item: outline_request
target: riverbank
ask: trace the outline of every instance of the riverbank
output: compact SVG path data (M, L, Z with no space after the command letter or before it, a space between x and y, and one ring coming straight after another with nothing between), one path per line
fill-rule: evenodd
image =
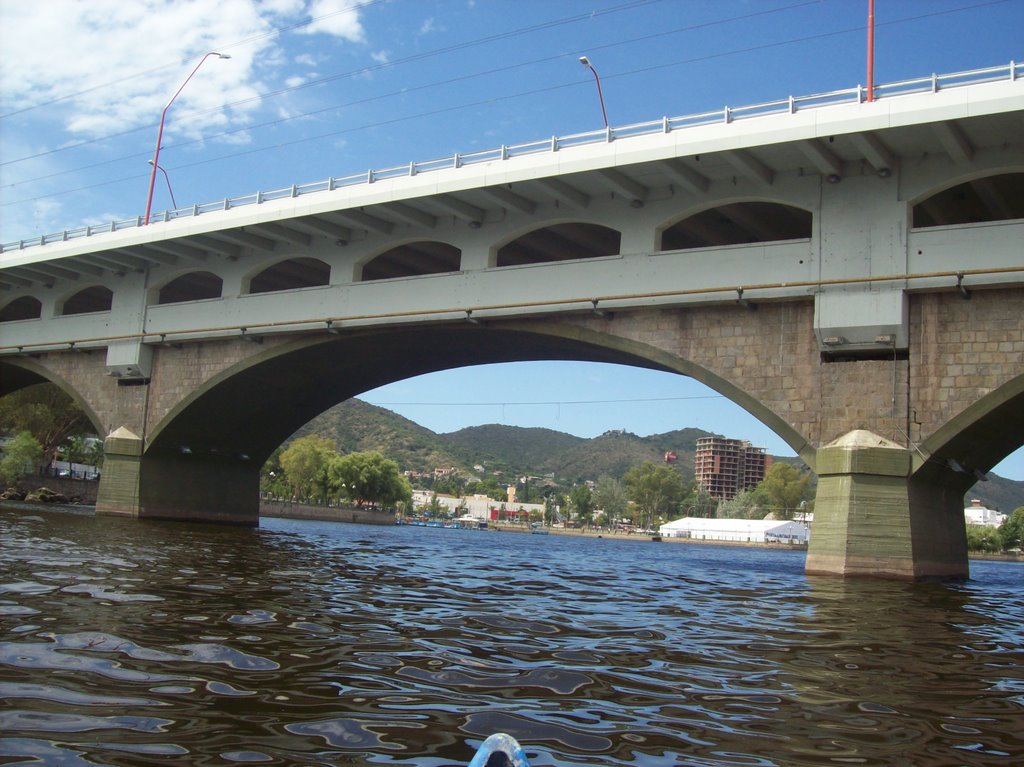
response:
M394 524L394 517L391 513L361 509L312 506L282 502L261 501L260 510L261 517L389 526ZM731 541L721 541L665 537L659 542L673 544L696 544L710 546L783 551L806 550L806 545ZM95 515L95 507L90 505L62 504L49 504L33 502L0 500L0 507L29 512L49 511L89 516ZM652 543L651 536L632 533L578 529L542 528L549 535L579 537L599 539L603 538ZM1024 564L1024 555L969 552L969 560L1007 562ZM493 533L532 534L532 529L519 526L492 523L488 529L474 532ZM456 534L468 531L452 530Z

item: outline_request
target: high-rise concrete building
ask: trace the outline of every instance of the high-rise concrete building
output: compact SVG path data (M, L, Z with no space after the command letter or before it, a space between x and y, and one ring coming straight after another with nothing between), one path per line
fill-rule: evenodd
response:
M695 474L697 483L713 497L724 500L730 500L743 490L757 485L764 477L771 460L763 448L753 447L748 441L715 437L698 438L695 459Z

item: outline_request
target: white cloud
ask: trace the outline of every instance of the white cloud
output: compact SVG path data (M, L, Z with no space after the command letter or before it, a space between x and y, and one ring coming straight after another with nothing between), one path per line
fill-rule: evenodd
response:
M382 64L388 63L391 59L391 55L390 51L386 50L382 50L371 53L371 58L376 62Z
M315 22L297 31L327 33L355 42L365 39L357 6L352 0L314 0L307 6L303 0L143 0L51 0L41 3L3 1L3 22L0 26L0 65L5 83L0 98L0 115L30 109L32 118L62 123L71 140L107 135L157 123L164 107L207 52L215 50L231 55L230 61L208 57L173 102L174 120L168 120L165 133L191 138L221 127L243 125L259 104L259 92L274 89L260 78L296 74L287 70L277 29L315 17Z
M313 22L297 31L307 34L316 34L323 33L342 38L352 42L360 43L365 41L365 33L359 17L357 0L312 0L309 9L309 15L313 18Z
M433 17L430 17L423 21L420 27L419 32L420 35L425 35L430 33L436 30L436 25L435 21Z

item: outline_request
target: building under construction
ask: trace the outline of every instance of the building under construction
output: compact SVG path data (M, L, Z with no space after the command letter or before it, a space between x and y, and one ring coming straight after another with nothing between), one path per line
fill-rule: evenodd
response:
M713 497L722 500L730 500L743 490L756 486L764 477L771 460L763 448L753 447L748 441L713 437L698 438L695 459L695 474L698 485Z

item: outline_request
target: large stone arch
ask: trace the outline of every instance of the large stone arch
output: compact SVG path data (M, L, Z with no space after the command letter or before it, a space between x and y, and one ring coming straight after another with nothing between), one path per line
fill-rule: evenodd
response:
M914 476L931 482L941 475L958 487L960 496L1004 458L1022 445L1024 438L1024 371L1018 376L1010 380L976 401L949 420L920 444L913 457L912 471Z
M640 341L575 323L531 320L471 325L418 326L400 329L353 331L341 336L308 336L264 349L219 372L183 398L149 429L139 475L140 515L147 517L201 519L247 524L257 523L259 469L275 448L309 420L335 404L381 385L427 373L471 365L528 360L573 360L624 364L692 376L729 398L767 424L811 464L814 452L804 435L738 385L692 361Z
M70 381L53 370L28 357L0 358L0 397L34 385L46 383L54 384L78 405L91 423L96 434L103 435L105 431L102 421L90 400L81 393Z

